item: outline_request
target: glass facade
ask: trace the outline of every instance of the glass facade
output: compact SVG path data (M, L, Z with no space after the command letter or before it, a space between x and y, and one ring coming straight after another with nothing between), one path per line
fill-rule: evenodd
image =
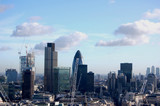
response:
M58 68L54 68L54 77L53 84L54 82L53 86L54 84L54 89L53 87L54 91L55 94L60 93L66 91L64 92L69 91L70 91L70 68L68 67L56 67Z
M81 52L78 50L75 55L73 60L72 69L72 75L73 75L75 67L77 57L79 59L78 64L79 65L83 64Z

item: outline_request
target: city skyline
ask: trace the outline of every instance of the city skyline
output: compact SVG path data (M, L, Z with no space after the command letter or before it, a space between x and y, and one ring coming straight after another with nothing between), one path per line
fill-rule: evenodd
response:
M133 63L133 73L145 73L147 68L151 66L160 67L160 59L158 59L160 50L159 51L160 44L159 40L160 28L160 6L159 8L160 1L156 0L152 1L145 1L147 0L137 1L139 0L131 1L106 0L96 1L98 0L66 1L63 0L59 1L45 1L41 0L37 1L18 1L0 0L0 56L1 60L0 68L1 66L0 73L5 72L5 69L10 68L15 68L19 73L19 56L18 52L21 52L21 56L25 56L26 49L25 46L27 46L28 51L35 51L35 61L36 73L44 73L44 48L47 42L54 42L58 53L58 62L59 66L72 67L73 58L77 50L81 51L83 58L83 62L88 65L88 71L91 71L97 74L107 74L111 71L119 72L118 71L120 68L120 63ZM30 9L28 9L28 5Z

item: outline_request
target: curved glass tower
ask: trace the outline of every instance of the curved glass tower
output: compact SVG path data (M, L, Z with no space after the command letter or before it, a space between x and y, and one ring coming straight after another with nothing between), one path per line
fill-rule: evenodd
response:
M79 60L78 65L83 64L81 52L78 50L75 55L73 60L72 69L72 75L73 75L75 67L77 57L78 59L79 57Z

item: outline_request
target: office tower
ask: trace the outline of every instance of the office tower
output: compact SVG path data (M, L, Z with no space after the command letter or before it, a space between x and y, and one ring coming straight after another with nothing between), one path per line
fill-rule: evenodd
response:
M58 54L55 50L55 44L53 43L47 43L47 47L45 47L45 54L44 69L44 90L49 92L53 92L53 85L54 87L53 82L53 81L54 75L53 77L54 73L53 75L54 71L54 67L55 69L58 65Z
M147 67L146 74L146 78L150 72L150 67Z
M137 90L137 82L135 78L132 78L130 82L130 91L132 92L136 92Z
M160 74L159 73L160 70L158 66L156 69L156 75L158 78Z
M118 76L117 81L118 85L117 83L118 87L118 93L121 94L122 92L123 91L124 91L126 86L127 80L126 76L122 73L121 72Z
M118 75L119 75L124 72L122 70L118 70Z
M156 74L151 73L149 74L148 75L147 80L147 84L152 84L154 88L154 91L158 90L157 89L157 79L155 75Z
M29 68L24 71L23 72L23 76L22 91L22 98L25 99L32 99L32 97L34 93L34 71L32 71L32 68Z
M108 90L112 92L116 90L117 87L116 86L117 82L116 84L117 78L116 73L114 72L110 72L108 75Z
M16 82L17 80L17 73L16 69L7 69L6 72L7 82L13 82L11 81Z
M34 53L27 53L27 55L25 56L20 56L20 80L22 80L23 72L24 71L28 68L27 67L32 67L33 70L31 71L35 71L35 57ZM29 66L27 66L27 65L28 65Z
M153 65L151 68L151 73L155 74L155 67Z
M127 77L127 83L130 83L130 81L132 78L132 63L121 63L120 70L122 70L123 74Z
M83 93L87 91L87 84L86 86L87 82L87 65L79 65L78 68L77 76L77 80L76 87L77 85L77 90L82 92Z
M78 65L79 65L83 64L81 52L78 50L75 55L73 60L72 67L72 77L75 69L76 63L77 58L78 60Z
M87 72L87 92L94 92L94 73L93 72L89 72L88 74Z
M53 93L55 94L65 92L69 92L70 90L70 69L71 71L70 67L56 67L58 68L54 68L54 73L51 74L55 74L52 76L54 76L53 81L53 86L54 84L53 89Z
M12 81L10 84L9 82L8 89L8 96L11 101L15 99L15 85Z

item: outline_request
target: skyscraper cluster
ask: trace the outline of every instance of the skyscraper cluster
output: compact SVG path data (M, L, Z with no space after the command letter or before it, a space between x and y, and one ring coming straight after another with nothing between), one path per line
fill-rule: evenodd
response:
M70 67L58 67L58 53L59 52L55 51L55 44L53 43L47 43L47 47L45 47L45 57L44 61L45 59L44 66L44 90L48 92L56 94L62 92L66 91L69 92L70 88Z
M158 67L155 68L155 66L150 67L152 68L148 67L147 68L146 73L146 77L149 76L147 75L151 73L156 75L156 77L159 77L160 75L160 68Z
M78 67L76 79L77 80L76 82L76 86L77 90L81 92L81 93L90 92L94 92L94 74L93 72L89 72L88 74L88 68L86 64L83 64L81 52L78 50L75 55L73 60L72 69L72 77L73 79L73 74L74 74L76 70L75 71L76 67L75 69L76 65L76 61L78 57Z

